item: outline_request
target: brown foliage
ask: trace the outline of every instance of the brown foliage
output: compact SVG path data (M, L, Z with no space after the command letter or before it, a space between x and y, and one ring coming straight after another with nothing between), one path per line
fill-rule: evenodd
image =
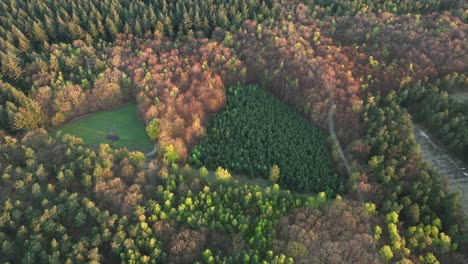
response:
M157 39L138 40L127 36L127 40L121 39L117 42L126 42L131 41L140 51L139 55L135 56L132 51L127 50L120 52L121 56L128 58L122 60L121 68L126 69L127 75L132 77L137 89L139 108L144 114L146 120L157 117L161 123L161 130L159 138L161 147L172 143L184 162L188 155L188 147L193 146L203 133L202 125L208 113L213 113L220 110L224 105L226 100L222 75L232 68L241 68L241 63L232 56L229 49L215 42L210 42L205 39L197 39L190 43L177 42L179 48L175 48L170 40L161 41ZM141 65L147 65L152 67L147 68Z
M183 229L178 233L172 237L169 251L171 260L168 262L175 263L192 263L193 259L197 259L203 249L206 242L206 236L203 231L198 231L187 229Z
M288 216L283 218L278 225L278 241L275 241L275 247L281 252L295 256L295 263L379 263L378 257L374 247L375 242L370 235L367 224L371 218L358 203L351 202L338 202L321 210L308 208L303 208L296 210Z

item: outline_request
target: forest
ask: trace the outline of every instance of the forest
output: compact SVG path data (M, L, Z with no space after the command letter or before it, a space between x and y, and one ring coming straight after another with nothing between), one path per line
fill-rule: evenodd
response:
M403 106L412 108L413 115L415 119L428 125L431 129L446 145L452 152L461 158L468 157L468 106L467 102L461 103L449 97L447 90L450 86L459 87L468 87L468 79L462 73L458 78L454 78L452 83L444 85L442 80L437 80L435 84L423 84L420 82L413 84L402 91L399 100Z
M467 205L459 202L459 194L450 189L452 180L432 166L415 139L415 126L423 127L446 154L468 165L468 55L466 41L468 34L468 4L461 0L410 1L288 0L177 1L159 0L131 1L117 0L25 1L5 0L0 3L0 263L396 263L468 263ZM113 132L114 118L120 119L121 142L102 142L88 126L101 126L100 130ZM86 121L85 117L93 118L125 104L136 108L138 117L115 111L106 121ZM138 142L125 141L126 127L138 124ZM142 153L154 147L155 154ZM55 133L64 127L67 133Z
M192 152L190 162L195 165L204 165L211 170L220 166L236 173L262 176L269 179L274 166L278 167L279 173L273 181L291 190L300 191L318 192L323 191L332 197L341 188L339 192L343 192L343 180L331 174L331 156L324 143L324 137L321 131L308 125L306 120L296 113L292 112L276 98L255 86L234 86L227 89L227 102L223 110L217 114L208 123L205 136L200 143Z

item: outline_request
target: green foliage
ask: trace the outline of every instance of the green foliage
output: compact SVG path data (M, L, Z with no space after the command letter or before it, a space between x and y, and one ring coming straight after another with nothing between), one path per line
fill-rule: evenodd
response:
M445 1L441 0L432 0L421 2L420 1L404 0L377 1L373 0L327 0L315 2L320 6L324 7L329 14L339 16L345 16L343 15L352 16L358 14L371 12L375 13L378 12L386 12L400 14L414 13L419 14L423 14L436 11L449 10L457 6L458 0L452 0Z
M0 127L15 132L23 132L45 126L46 117L37 102L28 97L22 92L10 85L0 81Z
M217 180L224 181L232 179L232 177L230 173L225 169L221 168L223 167L218 167L215 172L215 176Z
M165 163L169 164L173 164L177 162L177 161L180 157L178 153L175 150L173 145L172 144L167 146L164 149L163 159Z
M306 201L306 205L313 208L319 208L323 206L327 200L326 201L326 196L325 192L321 192L316 195L318 196L311 196L307 197ZM339 198L335 201L340 202ZM339 197L338 195L337 198Z
M393 253L391 249L388 245L384 245L379 251L379 254L384 260L388 262L389 261L393 258Z
M13 263L40 263L91 262L101 259L114 231L114 223L119 216L99 207L88 198L94 199L90 193L83 192L79 193L73 192L71 185L61 184L56 177L51 176L55 166L65 163L69 166L78 166L84 174L92 174L93 168L86 165L86 160L94 157L96 166L102 166L103 159L97 158L93 151L73 148L73 152L64 153L57 149L65 145L65 149L80 145L80 141L67 135L60 138L49 138L38 135L33 141L34 149L11 140L11 138L6 139L9 143L1 142L0 151L4 154L0 160L1 164L9 163L8 168L0 164L0 173L10 175L9 179L3 176L0 180L2 190L8 197L0 197L0 204L3 209L0 215L0 232L2 261ZM32 160L26 169L19 167L11 159L13 154L22 150L32 153L25 156ZM77 181L74 188L80 188L80 173L72 172ZM71 173L69 169L61 168L58 173L67 174ZM29 179L21 184L17 183L25 177ZM10 220L7 225L5 220ZM93 222L92 226L86 225Z
M402 246L402 240L397 227L396 224L392 223L389 223L388 225L388 229L390 240L390 241L392 244L392 251L393 249L396 253Z
M376 225L374 228L374 238L377 242L380 238L382 233L382 228L380 226Z
M280 169L276 164L271 167L270 174L269 178L270 182L275 183L277 183L280 177Z
M70 83L80 85L83 90L88 90L92 88L92 84L98 79L102 77L102 73L105 71L107 64L104 58L100 54L99 49L91 46L86 46L81 42L70 44L61 43L52 45L53 49L49 53L45 53L44 56L46 56L50 71L58 74L57 80L50 84L53 89L59 88L56 86L64 86ZM122 83L124 80L124 76L122 76Z
M417 250L421 251L427 248L437 247L440 251L445 252L456 249L457 245L456 243L452 243L451 237L442 232L440 232L438 227L431 225L426 225L420 224L417 226L412 226L408 228L408 247L413 250Z
M122 76L122 80L121 89L124 94L129 94L131 91L131 84L132 82L130 78L124 73Z
M342 190L342 180L334 175L321 131L309 127L297 114L285 114L287 108L259 91L245 93L249 88L228 89L237 106L229 105L208 135L209 148L193 150L191 161L198 166L205 165L212 169L221 166L238 173L267 178L293 190L321 192L314 198L283 191L277 184L265 188L232 180L227 170L219 170L214 176L220 180L210 181L208 169L201 167L198 178L188 167L179 167L176 163L186 159L186 147L191 147L204 133L205 115L224 105L224 87L238 81L236 74L246 83L266 83L274 94L321 122L330 91L343 106L336 108L337 134L348 158L365 157L355 162L363 166L366 174L356 173L350 179L369 177L370 187L378 186L378 198L364 205L367 213L376 214L375 202L383 215L389 213L388 230L374 229L375 238L389 234L389 245L379 251L385 259L406 262L406 258L427 263L439 263L432 252L442 255L458 248L466 249L463 219L456 196L450 193L438 174L422 162L412 134L411 117L400 106L406 107L418 121L429 127L452 152L463 158L467 156L467 103L453 102L445 91L459 84L466 86L466 77L441 79L433 85L417 83L374 101L365 99L361 91L396 89L400 80L404 83L453 71L463 71L464 61L456 56L463 53L463 22L467 19L462 0L399 1L337 0L316 1L254 0L250 1L86 0L29 1L3 0L0 6L0 214L0 257L7 263L172 263L202 261L209 263L294 263L292 256L304 256L304 244L293 242L287 245L288 256L272 251L279 219L289 219L289 210L303 206L323 209L330 202L325 199ZM25 132L51 124L55 126L88 112L118 105L135 94L141 111L147 116L161 118L161 127L178 143L161 149L166 164L152 163L146 167L143 153L113 149L105 144L89 149L80 138L61 134L49 139L42 131ZM81 133L87 144L100 145L106 133L117 132L121 138L112 145L143 149L151 146L136 115L131 116L132 122L126 122L128 112L68 125L72 133ZM158 137L160 126L159 121L148 130L154 141ZM347 141L362 138L362 148L351 149ZM387 34L400 41L382 41ZM363 109L361 122L353 119ZM215 40L198 40L202 34ZM179 38L174 43L162 35ZM440 10L451 11L418 16ZM187 87L209 87L203 91ZM4 129L17 138L5 136ZM122 32L129 33L127 37L117 35ZM359 92L353 84L362 85Z
M187 0L179 1L175 4L167 1L155 0L130 2L115 0L102 1L92 0L85 3L75 0L71 2L63 1L55 1L51 3L41 0L29 4L19 1L8 1L4 3L4 8L0 9L0 14L6 21L0 29L0 35L4 36L8 32L14 32L15 36L11 41L10 45L18 44L21 51L27 51L34 47L39 47L45 42L70 42L76 40L93 41L97 42L101 40L114 41L118 33L127 33L131 32L138 36L142 36L149 31L158 31L172 37L176 35L183 36L187 34L200 31L209 36L216 26L220 26L224 28L239 28L245 19L254 19L260 21L272 17L280 20L284 14L279 15L277 4L270 3L266 5L264 1L229 1L215 0L208 3ZM67 9L71 4L77 7L73 9ZM55 11L60 12L60 16L56 16ZM29 35L34 42L28 40ZM26 26L26 21L30 22Z
M453 153L463 159L468 156L468 104L464 104L455 100L448 95L447 91L442 90L441 88L448 89L445 87L457 86L461 89L468 86L468 80L464 75L460 75L436 81L434 84L430 84L418 82L418 83L409 85L400 92L398 99L402 105L408 108L414 115L415 120L428 126L437 138L444 142Z
M209 171L205 168L207 167L201 167L199 170L199 174L201 178L206 179L208 177L209 173Z
M370 214L373 215L377 214L376 205L377 204L371 203L365 203L364 206L365 210Z
M369 161L369 167L373 176L379 182L386 186L384 193L387 200L383 203L382 211L387 213L388 230L392 249L395 254L407 256L411 250L437 250L441 252L446 252L458 246L450 240L463 241L463 237L457 230L464 220L456 196L449 193L447 185L435 171L422 162L420 153L414 140L413 129L409 115L399 107L397 98L394 92L390 92L385 98L373 97L369 98L373 101L365 106L366 111L364 115L367 121L367 141L371 147L372 156ZM451 235L441 235L439 228ZM434 223L437 227L433 227L429 224Z
M428 253L424 256L420 256L420 259L422 263L427 264L440 264L440 263L437 259L433 254L434 253Z
M255 86L235 86L228 89L228 101L226 107L211 120L206 130L206 136L199 145L192 152L191 162L195 164L199 161L207 167L213 169L219 166L226 168L236 173L254 175L261 175L265 178L269 177L273 165L277 165L281 170L281 178L279 178L279 184L293 190L318 192L326 191L332 198L342 184L342 180L333 174L330 168L331 164L330 154L325 144L324 137L320 130L312 126L297 113L289 109L277 99Z
M416 224L420 222L420 208L418 204L414 204L406 208L405 213L406 219L408 219L409 223L412 224Z
M146 131L149 138L154 141L155 140L158 138L160 130L160 124L159 119L155 118L148 123L148 124L146 128Z
M47 263L52 260L59 263L73 262L114 261L129 263L175 263L182 256L187 255L191 261L201 260L207 263L239 263L247 256L251 261L273 263L293 263L292 258L271 251L277 222L292 209L304 206L307 197L270 187L264 188L254 185L242 185L232 181L226 181L230 176L226 170L220 168L214 175L222 181L209 182L207 169L200 168L201 177L189 177L170 172L165 175L148 174L139 154L122 149L114 150L105 145L96 150L86 148L80 139L67 135L50 138L44 134L34 136L21 143L9 137L0 140L0 183L2 187L0 222L0 251L4 261L12 263ZM222 241L222 245L212 244L195 252L189 250L175 253L167 245L183 245L184 241L196 245L201 242L189 235L178 238L178 233L188 229L194 235L217 238L217 236L232 237L231 234L239 234L237 242L227 239ZM238 246L231 243L243 243L243 247L229 254L223 254L218 248ZM293 254L304 254L304 246L296 242L289 247ZM123 173L128 166L133 166L136 175ZM32 161L26 167L22 166L27 158ZM180 186L190 186L193 190L185 190ZM160 230L161 224L170 228ZM75 172L68 168L81 168ZM87 179L87 175L92 175L92 179ZM140 177L133 180L128 177ZM147 192L141 192L145 186ZM78 193L72 190L84 190Z
M214 260L213 255L210 249L205 249L207 250L204 250L202 254L203 260L207 263L214 263Z
M398 223L398 217L399 217L397 213L395 212L391 212L386 215L386 219L388 223L394 223L394 224Z

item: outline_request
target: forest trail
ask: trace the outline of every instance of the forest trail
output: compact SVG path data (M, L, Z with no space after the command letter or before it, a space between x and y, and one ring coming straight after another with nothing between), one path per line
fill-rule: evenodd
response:
M328 114L328 122L330 135L334 145L336 146L340 158L345 166L348 177L351 177L351 169L348 161L343 151L340 143L338 138L337 138L334 121L335 102L334 101L333 95L329 95L330 103L330 108ZM365 202L361 192L359 188L357 188L357 192L359 201L363 207ZM371 223L367 222L368 234L373 237L373 228ZM373 243L373 249L376 259L381 259L377 251L376 245L377 244Z
M330 108L328 114L328 121L329 129L332 141L337 147L338 153L340 157L340 158L345 166L348 176L351 176L351 169L348 161L345 156L340 143L336 135L334 120L335 103L334 102L333 96L330 96Z
M422 156L424 160L436 168L441 175L448 178L449 187L452 192L461 192L460 203L464 209L468 209L468 164L465 164L461 161L451 157L450 156L445 148L432 140L430 134L421 127L415 124L414 134L416 140L421 147Z
M155 155L158 149L158 143L156 142L152 151L147 153L145 153L145 157L149 158L150 157Z
M153 159L155 159L155 155L158 149L158 143L156 142L152 151L144 154L145 156L145 168L148 169L150 164Z

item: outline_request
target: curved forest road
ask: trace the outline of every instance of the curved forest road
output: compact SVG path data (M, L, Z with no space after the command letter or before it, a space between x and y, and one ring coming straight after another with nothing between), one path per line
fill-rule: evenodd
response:
M156 142L152 151L144 154L146 159L145 162L145 168L148 169L151 162L155 157L156 152L157 154L158 147L158 143Z
M145 153L145 157L149 158L150 157L155 155L158 149L158 143L156 142L152 151L147 153Z

